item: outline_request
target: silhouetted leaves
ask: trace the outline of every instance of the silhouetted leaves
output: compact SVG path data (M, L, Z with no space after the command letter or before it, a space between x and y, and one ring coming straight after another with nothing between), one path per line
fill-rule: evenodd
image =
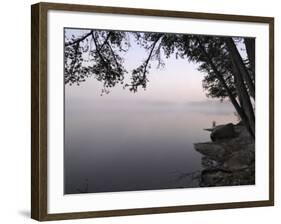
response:
M110 89L119 84L133 92L137 92L139 87L146 90L149 80L148 76L152 61L157 61L157 68L165 66L163 58L175 57L185 59L198 65L198 70L205 74L202 84L203 88L207 92L207 96L223 99L229 97L235 108L246 124L247 122L247 114L242 107L249 108L253 106L241 101L249 93L248 83L252 90L252 84L249 80L249 76L254 85L255 76L254 59L254 40L247 38L246 46L248 57L238 57L235 49L236 57L234 57L233 48L229 50L229 41L236 43L235 47L240 43L244 43L245 38L229 38L217 36L212 36L188 34L180 34L137 32L111 31L86 30L84 34L80 36L73 35L65 41L65 84L71 85L75 83L78 85L89 77L93 77L103 84L102 94L109 93ZM130 77L128 83L124 83L125 76L128 72L124 67L124 60L121 53L127 52L130 47L130 36L140 46L145 49L147 53L140 65L131 71ZM243 73L248 75L245 82L245 75L241 74L237 69L232 59L240 58L239 64L240 68L243 68ZM240 104L235 100L238 96Z
M71 41L66 43L65 50L65 84L75 84L79 85L82 81L83 83L87 77L94 76L99 81L103 83L103 93L108 93L109 89L113 87L117 84L123 82L124 76L127 72L123 65L123 58L116 52L127 51L129 46L128 35L124 32L97 31L91 30L83 36L76 38L73 36Z

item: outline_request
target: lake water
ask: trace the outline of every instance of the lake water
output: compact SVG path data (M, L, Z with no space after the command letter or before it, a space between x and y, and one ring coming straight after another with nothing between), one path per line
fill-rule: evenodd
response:
M195 102L178 103L165 101L156 101L130 98L125 100L119 100L101 96L99 102L96 98L83 100L72 97L68 97L65 104L65 147L64 152L65 194L96 192L108 192L142 190L164 189L188 187L196 187L198 183L196 176L201 170L201 155L194 150L193 143L209 141L209 132L202 130L212 126L212 120L219 124L237 121L230 104L207 100ZM190 177L193 172L195 179Z
M146 91L141 88L134 94L118 85L110 89L110 94L101 96L102 82L96 80L94 74L79 86L73 85L65 85L65 121L64 168L65 194L93 192L105 192L161 189L189 187L198 187L198 178L193 180L189 174L199 174L201 169L201 156L193 147L194 143L209 141L209 132L202 130L211 127L214 120L218 124L223 124L231 122L237 122L232 105L228 102L221 103L217 100L207 98L202 83L206 74L198 71L199 64L180 57L176 57L176 51L167 58L161 53L161 60L166 66L159 66L159 61L155 58L150 60L147 76L148 81ZM124 68L129 72L124 75L124 83L131 83L132 71L140 66L148 57L149 51L138 44L133 34L127 34L130 42L130 50L119 54L123 59ZM66 29L65 37L80 36L88 32L87 30L71 29ZM83 59L89 59L89 52L83 52Z

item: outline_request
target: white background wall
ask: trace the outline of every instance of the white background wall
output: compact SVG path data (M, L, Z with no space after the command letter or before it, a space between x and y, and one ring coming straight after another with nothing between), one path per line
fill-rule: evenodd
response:
M33 1L10 0L1 2L1 15L0 54L1 75L0 84L0 147L1 151L0 160L0 223L28 224L36 222L29 218L30 212L30 40L30 5L37 2ZM280 7L277 0L197 0L152 0L148 1L142 0L94 0L90 1L82 0L78 1L64 0L69 3L92 4L114 6L149 8L173 10L196 11L247 15L270 16L275 16L275 83L276 89L275 102L276 112L275 122L276 126L275 133L276 188L276 207L259 208L237 209L169 214L122 217L79 220L73 220L51 223L95 223L99 224L153 223L187 223L197 224L201 223L208 224L226 223L230 224L245 223L280 223L281 215L280 190L281 179L280 142L280 120L281 106L279 98L281 93L277 88L280 81L280 42ZM55 2L65 2L59 0Z

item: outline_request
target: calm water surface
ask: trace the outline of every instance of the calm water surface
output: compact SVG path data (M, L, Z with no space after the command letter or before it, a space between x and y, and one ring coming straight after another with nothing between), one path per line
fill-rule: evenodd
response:
M216 101L207 101L187 103L178 103L144 100L117 100L103 97L103 103L72 98L66 99L65 110L65 149L64 153L65 189L65 194L96 192L105 192L160 189L190 187L197 187L196 174L201 170L201 155L194 150L193 143L209 141L209 133L202 129L210 127L213 120L220 124L235 121L232 106L227 103L220 103ZM195 179L191 179L190 173L195 175Z
M66 194L89 192L104 192L191 187L197 187L196 177L194 181L186 174L198 173L201 169L201 155L194 150L193 143L209 141L209 133L202 129L211 127L213 121L219 124L237 121L233 113L233 107L229 104L207 99L202 87L202 81L205 74L201 73L197 70L198 64L190 62L184 58L178 58L173 55L168 59L162 58L165 63L164 68L157 68L157 60L151 63L151 67L148 77L149 81L146 91L140 90L134 94L120 87L114 87L108 95L100 96L102 84L92 77L87 79L81 86L72 85L72 86L65 85L65 129L64 162L65 190ZM134 41L134 37L130 36L131 47L129 51L123 54L124 60L124 66L129 72L126 82L130 81L130 72L139 66L141 62L147 58L148 52ZM88 31L83 30L67 29L65 35L69 38L73 35L81 35Z

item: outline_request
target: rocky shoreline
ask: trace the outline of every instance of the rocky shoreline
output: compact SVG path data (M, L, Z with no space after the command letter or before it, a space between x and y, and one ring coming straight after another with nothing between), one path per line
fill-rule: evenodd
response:
M194 149L203 155L202 162L203 170L202 170L199 183L200 187L222 186L245 185L251 185L255 184L255 143L244 126L240 123L235 125L229 124L217 126L211 129L205 129L211 132L211 142L199 143L194 143Z

